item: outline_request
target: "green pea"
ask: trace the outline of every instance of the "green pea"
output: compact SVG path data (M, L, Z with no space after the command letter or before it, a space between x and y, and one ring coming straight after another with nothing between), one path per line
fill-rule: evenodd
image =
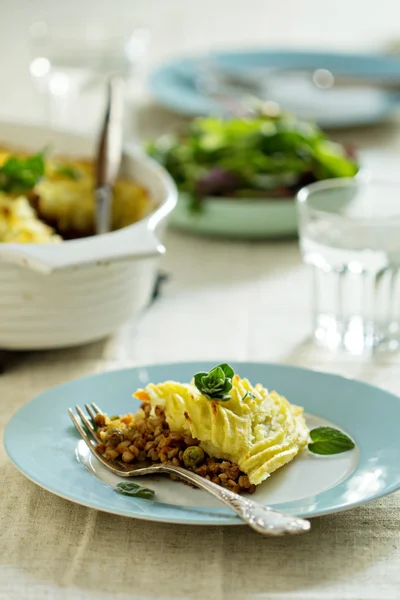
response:
M203 462L205 455L203 450L198 446L190 446L184 451L183 458L184 464L188 467L193 468L197 467Z

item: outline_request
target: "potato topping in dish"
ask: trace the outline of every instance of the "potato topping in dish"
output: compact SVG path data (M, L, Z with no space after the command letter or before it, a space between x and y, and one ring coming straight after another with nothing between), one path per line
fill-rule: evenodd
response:
M19 243L52 243L61 241L60 236L56 235L53 229L38 219L36 212L25 197L10 198L4 194L0 193L0 242Z
M38 243L59 242L65 239L88 236L94 234L95 201L93 191L95 183L94 164L87 160L80 160L55 156L48 157L43 153L31 155L16 153L4 148L0 148L0 192L2 196L2 206L0 214L0 242L31 242ZM134 181L121 178L115 184L113 192L112 221L112 229L119 229L140 220L154 208L147 191Z
M242 379L227 365L219 365L208 373L198 373L190 384L168 381L157 384L150 384L133 395L143 402L142 408L134 415L127 415L121 419L104 420L101 434L105 444L101 449L110 460L116 459L125 452L129 462L138 459L149 458L163 462L174 459L201 474L218 483L236 491L253 490L255 486L267 479L274 471L291 461L308 443L310 438L301 407L293 405L275 391L270 392L261 384L252 385L248 379ZM187 459L190 447L195 447L192 458L193 464ZM224 470L229 471L231 476L226 479ZM135 444L135 439L140 441L138 449ZM112 445L113 433L116 444Z

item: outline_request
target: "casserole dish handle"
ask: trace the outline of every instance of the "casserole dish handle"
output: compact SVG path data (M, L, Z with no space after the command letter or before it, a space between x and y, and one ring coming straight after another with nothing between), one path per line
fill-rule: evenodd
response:
M55 244L0 244L0 263L6 263L21 266L48 275L54 272L69 269L76 269L91 265L103 266L124 260L136 260L148 258L154 258L165 252L165 248L158 239L154 231L140 223L114 232Z

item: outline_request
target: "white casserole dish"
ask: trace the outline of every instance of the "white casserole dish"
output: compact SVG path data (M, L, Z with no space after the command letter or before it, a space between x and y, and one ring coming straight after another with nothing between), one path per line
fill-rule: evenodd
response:
M177 201L176 187L165 170L131 146L126 146L121 167L121 174L129 176L144 186L159 207L147 217L128 227L108 234L54 244L0 244L0 349L46 349L84 344L105 337L126 321L138 314L149 302L156 278L158 258L165 251L160 241L168 218ZM94 142L77 136L31 126L0 123L0 143L37 151L51 143L56 153L90 157L94 155Z

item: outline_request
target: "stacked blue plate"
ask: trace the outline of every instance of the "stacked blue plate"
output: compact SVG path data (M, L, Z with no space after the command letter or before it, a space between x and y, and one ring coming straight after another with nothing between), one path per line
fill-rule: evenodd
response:
M275 69L281 72L279 77L272 77L267 86L268 99L277 102L285 109L294 113L299 117L317 122L321 127L332 128L371 124L379 122L389 117L395 110L400 100L400 93L375 86L334 86L328 89L323 89L316 87L311 78L304 77L304 71L311 72L322 68L341 75L383 81L387 83L400 81L400 60L393 56L382 54L355 54L285 50L267 50L239 51L215 53L195 57L177 58L161 66L152 73L149 80L150 88L156 100L162 105L177 112L192 116L214 114L221 112L221 106L207 94L203 93L197 84L198 75L205 66L211 64L215 66L222 72L232 75L267 72Z

